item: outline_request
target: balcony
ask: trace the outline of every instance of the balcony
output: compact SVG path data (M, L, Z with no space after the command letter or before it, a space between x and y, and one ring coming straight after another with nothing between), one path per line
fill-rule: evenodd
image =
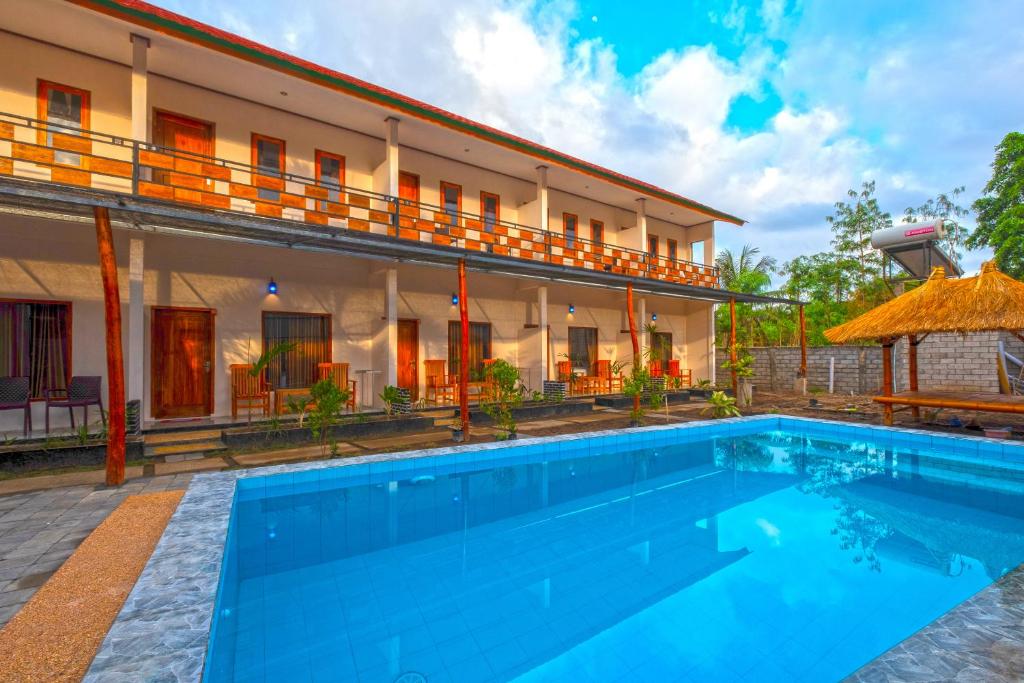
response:
M113 202L112 206L190 225L216 224L236 238L267 239L262 222L289 245L304 244L386 256L410 254L428 261L440 255L472 258L493 268L519 272L525 266L550 266L577 279L637 279L676 289L718 289L718 271L710 266L571 237L505 221L496 221L352 187L323 185L312 178L289 173L269 173L253 166L91 131L63 128L30 118L0 113L0 177L25 181L24 185L47 190L34 195L39 202L51 199L85 206L90 202ZM9 192L8 203L17 196L25 205L27 194L16 189Z

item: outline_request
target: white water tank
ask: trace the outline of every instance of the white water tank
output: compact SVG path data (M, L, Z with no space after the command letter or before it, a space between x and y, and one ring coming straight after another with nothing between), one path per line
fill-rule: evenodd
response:
M873 248L880 249L919 244L930 241L942 241L946 236L946 229L944 225L944 219L939 218L925 222L900 225L875 231L871 236L871 244Z

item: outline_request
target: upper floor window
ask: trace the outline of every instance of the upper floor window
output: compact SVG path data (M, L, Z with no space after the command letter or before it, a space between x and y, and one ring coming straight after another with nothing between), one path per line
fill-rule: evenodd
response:
M500 221L500 199L499 195L487 192L481 192L480 196L481 216L484 226L485 232L494 232L494 226Z
M563 229L565 238L566 246L570 248L574 246L578 228L578 218L575 214L563 213Z
M80 130L90 128L90 95L89 91L47 81L41 80L38 83L38 118L47 123L45 132L41 132L39 143L54 147L54 134L68 133L73 134ZM54 154L54 163L82 166L82 155L58 149Z
M602 221L592 219L590 222L591 230L591 241L597 244L604 244L604 225Z
M252 164L261 175L280 178L285 174L285 141L254 133L252 133ZM281 193L275 190L264 188L258 188L258 199L278 202Z
M659 254L659 238L654 235L648 235L648 254L655 257Z
M345 183L345 157L316 149L315 156L315 168L317 184L327 189L328 196L327 200L335 203L340 202L340 191ZM321 210L327 210L327 201L321 201Z
M678 248L677 241L672 239L667 239L667 256L670 260L674 261L678 260Z
M704 241L697 241L690 244L691 255L690 260L695 263L705 265L705 245Z
M444 213L448 215L451 224L458 224L458 216L461 211L462 190L461 186L448 182L442 181L440 185L441 208ZM447 226L443 226L437 231L441 234L447 234Z

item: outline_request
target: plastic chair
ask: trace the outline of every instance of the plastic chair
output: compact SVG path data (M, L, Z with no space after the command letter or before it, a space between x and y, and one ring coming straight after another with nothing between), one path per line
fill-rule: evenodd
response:
M24 410L23 429L23 435L28 437L32 430L30 381L28 377L0 377L0 411L7 410Z
M46 433L50 432L50 408L68 408L72 429L75 429L74 407L82 407L84 424L88 426L88 407L95 404L99 407L103 424L106 425L106 419L102 403L101 392L102 380L101 376L73 376L66 389L45 389L44 396L46 407Z

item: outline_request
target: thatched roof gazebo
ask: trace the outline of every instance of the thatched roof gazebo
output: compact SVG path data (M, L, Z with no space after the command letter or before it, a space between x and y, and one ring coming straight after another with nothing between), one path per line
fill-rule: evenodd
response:
M920 407L929 407L1016 413L1024 413L1024 400L1010 396L994 396L948 392L918 392L917 345L931 333L971 333L997 331L1007 331L1024 340L1024 284L1001 273L992 261L984 263L978 276L954 280L946 278L942 268L936 268L929 279L919 287L889 301L848 322L825 331L826 338L833 343L872 340L880 341L883 349L883 395L874 399L885 407L885 424L892 424L893 404L912 406L916 418ZM897 339L906 336L909 342L909 391L893 396L892 367L892 349Z

